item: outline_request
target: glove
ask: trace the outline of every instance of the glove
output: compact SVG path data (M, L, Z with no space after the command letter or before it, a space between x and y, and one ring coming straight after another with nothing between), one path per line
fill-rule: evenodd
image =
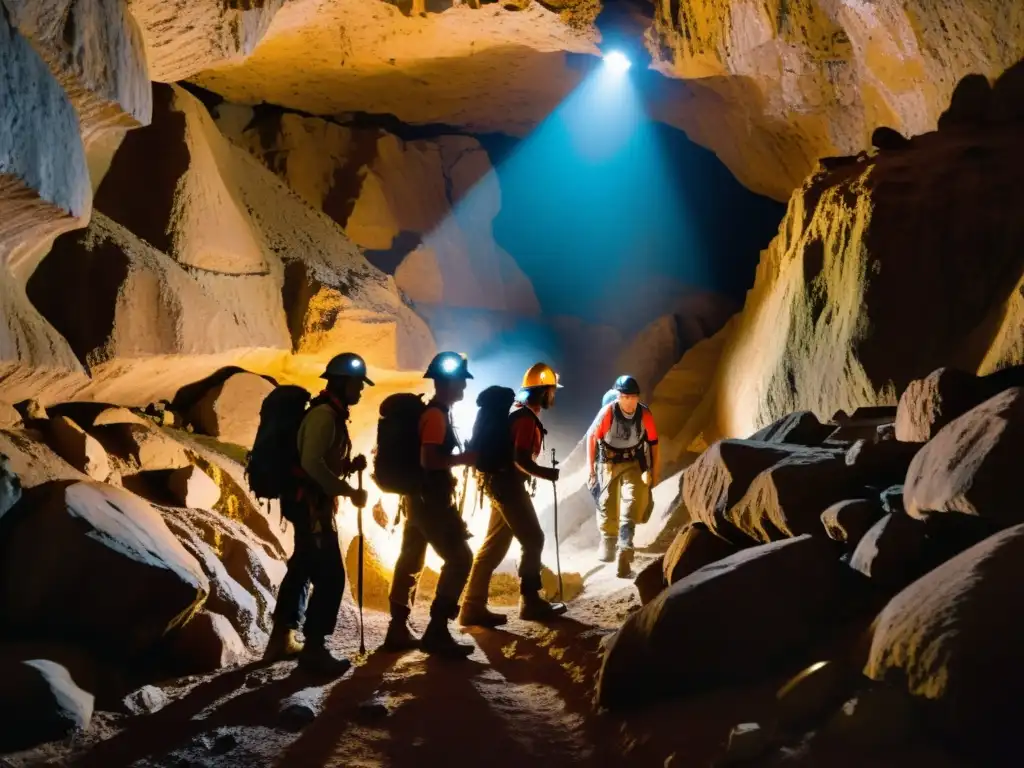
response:
M360 454L351 459L350 464L350 472L359 472L365 470L367 467L367 461L365 456Z
M366 490L362 489L353 489L350 499L355 506L361 508L366 505L368 496Z
M546 475L545 479L553 482L557 482L559 478L560 474L560 470L557 468L546 468Z

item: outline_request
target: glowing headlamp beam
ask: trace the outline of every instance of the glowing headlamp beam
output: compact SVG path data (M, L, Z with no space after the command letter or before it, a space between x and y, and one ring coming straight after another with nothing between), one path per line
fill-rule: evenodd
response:
M620 51L614 50L607 53L604 57L605 65L611 70L615 72L626 72L631 66L631 61Z

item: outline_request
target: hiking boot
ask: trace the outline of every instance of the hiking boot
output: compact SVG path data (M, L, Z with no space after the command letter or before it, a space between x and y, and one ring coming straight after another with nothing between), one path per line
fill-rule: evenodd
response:
M567 606L563 603L551 603L544 599L537 593L521 595L519 618L526 621L537 621L541 622L555 618L567 612Z
M631 574L631 568L634 551L631 549L623 549L619 550L617 560L617 568L616 575L620 578L628 578Z
M351 662L346 658L335 657L323 644L307 644L298 657L298 666L302 671L319 677L332 678L338 678L345 674L351 666Z
M616 543L616 539L604 538L598 548L597 556L599 561L609 563L615 559Z
M421 640L421 647L426 653L447 658L464 659L473 653L475 646L460 643L453 638L448 628L446 619L432 618Z
M407 620L392 618L389 624L385 639L381 647L383 651L391 653L402 653L419 649L422 641L412 631Z
M460 625L464 627L476 626L490 628L494 628L506 624L508 618L504 615L490 611L485 605L480 605L464 603L460 611L459 620Z
M274 627L267 644L263 657L263 661L272 663L297 657L302 651L304 646L297 638L296 630Z

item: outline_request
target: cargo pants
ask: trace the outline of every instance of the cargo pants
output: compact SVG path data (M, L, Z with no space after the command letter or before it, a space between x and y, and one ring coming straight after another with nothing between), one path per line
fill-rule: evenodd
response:
M402 620L407 619L413 605L421 573L424 567L428 544L444 560L430 612L432 617L452 619L459 614L459 600L469 575L473 557L467 540L468 533L456 506L448 500L430 500L411 496L406 498L406 511L400 553L396 563L389 598L392 616Z
M620 551L632 549L635 526L642 518L648 504L650 490L643 477L643 470L638 460L618 463L601 462L598 466L598 481L601 491L598 501L597 520L600 533L607 540L617 540L617 547Z
M487 533L473 563L465 599L466 604L484 606L487 601L490 579L507 554L513 539L518 540L522 551L519 568L520 588L521 594L535 594L541 590L542 555L545 538L526 485L526 479L518 472L505 472L488 477L488 488L491 500L491 513Z

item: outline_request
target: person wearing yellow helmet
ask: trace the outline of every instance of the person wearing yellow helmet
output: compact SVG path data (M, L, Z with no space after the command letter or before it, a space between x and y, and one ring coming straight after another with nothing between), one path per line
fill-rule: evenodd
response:
M545 432L540 417L541 411L553 406L556 391L561 385L554 370L546 363L537 363L527 371L508 418L509 461L500 470L486 474L485 488L492 502L492 511L485 539L475 557L459 619L463 626L497 626L505 623L506 617L488 610L486 606L489 582L494 571L506 556L514 538L518 540L522 549L519 570L521 599L520 619L531 621L544 621L566 612L566 606L561 603L551 603L540 596L544 535L528 489L531 478L557 482L559 469L538 465Z

